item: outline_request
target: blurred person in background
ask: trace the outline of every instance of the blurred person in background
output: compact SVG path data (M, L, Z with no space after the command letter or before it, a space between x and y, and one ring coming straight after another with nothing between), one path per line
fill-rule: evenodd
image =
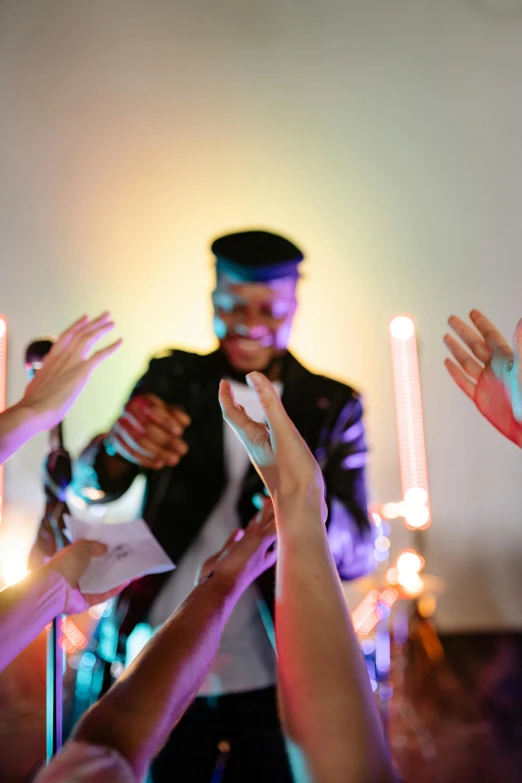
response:
M239 402L253 419L263 421L263 411L252 389L246 383L246 375L253 370L263 371L275 385L291 418L318 461L324 476L328 511L327 527L329 543L340 577L354 580L373 568L373 545L368 515L365 474L367 456L360 396L349 386L306 370L287 348L297 304L297 289L303 252L287 238L265 231L253 230L221 236L212 245L217 281L212 296L217 350L205 356L174 349L152 360L111 430L96 437L77 460L74 490L87 502L107 502L123 496L139 472L147 476L143 516L177 568L171 576L146 577L124 593L113 617L119 622L119 660L124 662L126 641L137 623L148 622L153 629L160 627L190 593L199 566L236 527L244 528L263 501L263 484L234 434L223 425L217 394L220 380L227 377ZM226 625L217 656L195 702L178 726L153 767L154 782L170 781L174 770L179 781L208 783L222 746L230 748L230 766L236 757L243 774L227 780L288 782L291 778L276 706L276 660L273 647L274 571L270 568L245 592Z

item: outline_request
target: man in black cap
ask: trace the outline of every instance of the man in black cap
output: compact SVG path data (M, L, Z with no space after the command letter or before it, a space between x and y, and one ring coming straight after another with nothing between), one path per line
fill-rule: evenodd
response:
M365 488L366 449L359 396L349 386L307 371L286 348L297 304L296 290L303 253L289 240L265 231L248 231L221 237L211 245L216 261L216 286L213 293L214 329L220 347L208 356L176 350L151 361L147 372L137 383L124 410L110 432L96 437L78 460L75 490L87 501L107 502L123 495L140 471L147 477L143 517L177 566L172 574L144 578L127 590L118 606L120 653L137 622L148 621L154 630L161 625L192 589L199 567L237 527L245 527L263 503L263 485L233 432L224 426L218 402L218 385L223 376L231 380L236 398L253 419L263 420L262 411L244 376L255 369L264 372L277 387L287 411L317 459L324 473L329 511L328 534L333 555L342 579L355 579L371 570L373 550ZM270 570L244 595L226 627L212 671L154 765L153 781L208 783L224 763L223 783L290 782L292 777L277 714L273 638L274 569Z

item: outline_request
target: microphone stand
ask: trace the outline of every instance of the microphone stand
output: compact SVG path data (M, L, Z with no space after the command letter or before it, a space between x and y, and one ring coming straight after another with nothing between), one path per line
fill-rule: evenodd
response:
M49 450L44 466L44 488L46 499L46 509L38 537L45 548L45 554L50 556L68 544L64 534L63 514L69 512L65 502L65 492L72 479L72 468L70 456L64 448L62 424L60 423L49 432ZM61 748L63 736L63 678L65 667L65 652L61 644L61 622L64 616L60 615L52 621L47 637L46 696L46 754L47 764Z
M36 567L68 544L64 535L65 525L63 519L64 513L69 513L65 500L66 491L72 480L72 465L70 457L64 447L62 421L49 431L49 445L44 467L43 485L46 502L45 512L41 521L36 540L29 557L29 568ZM63 736L63 678L65 666L65 655L60 636L62 615L53 619L47 635L46 702L46 755L47 763L61 749ZM48 338L38 338L29 345L25 354L25 369L29 379L33 378L53 345L53 340Z

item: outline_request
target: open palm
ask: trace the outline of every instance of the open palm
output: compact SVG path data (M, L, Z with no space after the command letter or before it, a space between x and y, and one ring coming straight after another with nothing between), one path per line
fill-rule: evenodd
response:
M275 505L281 507L287 500L291 503L298 497L306 496L310 502L318 501L321 507L321 512L326 520L326 510L324 482L319 466L305 442L288 416L276 390L267 378L259 372L252 372L247 377L247 382L255 391L262 406L267 423L266 425L253 421L241 406L236 403L230 384L225 380L220 383L219 400L225 421L230 425L245 447L250 459L264 483Z
M261 511L256 514L245 530L237 529L228 538L221 549L204 562L196 579L197 585L214 572L218 571L233 584L239 583L240 587L245 588L255 580L258 576L275 563L277 555L275 545L277 538L273 507L271 502L267 497Z
M455 360L447 359L445 364L453 379L466 395L473 400L480 413L502 434L517 445L522 447L522 413L521 408L522 386L521 370L522 348L522 321L517 327L515 334L515 352L509 345L494 325L480 311L474 310L469 314L475 329L454 315L449 320L449 324L462 342L448 333L444 339Z
M94 320L84 316L74 323L59 336L44 359L41 367L27 386L20 405L31 409L41 420L41 429L50 429L62 420L85 386L93 370L120 346L121 339L89 356L93 346L115 326L106 312Z

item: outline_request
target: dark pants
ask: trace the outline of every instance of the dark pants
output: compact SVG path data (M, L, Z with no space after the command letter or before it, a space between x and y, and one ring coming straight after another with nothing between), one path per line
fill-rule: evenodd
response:
M197 698L180 722L152 766L152 778L155 783L293 783L277 712L276 693L274 687L262 690L221 696L214 698Z

